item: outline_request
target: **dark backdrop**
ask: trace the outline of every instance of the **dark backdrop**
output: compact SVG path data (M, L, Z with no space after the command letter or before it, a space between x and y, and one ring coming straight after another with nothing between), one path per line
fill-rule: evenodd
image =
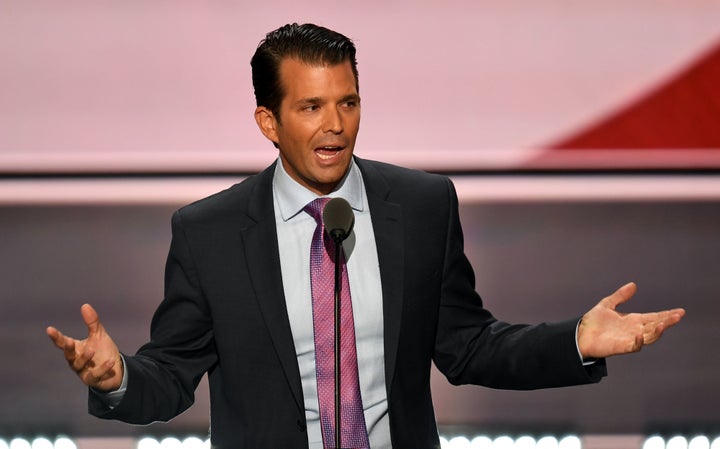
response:
M491 310L502 319L521 323L560 319L579 315L623 283L634 279L641 287L637 296L625 309L646 311L684 305L689 313L681 325L665 336L661 343L637 354L609 360L610 376L599 385L532 392L495 391L476 387L452 387L436 372L433 384L438 421L447 425L471 425L485 431L542 429L586 433L642 433L660 430L720 430L720 417L717 372L720 367L718 317L720 311L718 278L720 273L720 205L716 202L586 203L464 203L461 210L466 237L466 250L476 270L478 290ZM0 434L60 432L75 435L131 435L172 432L207 432L208 412L206 384L199 386L196 405L169 424L138 427L95 419L86 414L86 391L44 334L50 323L76 337L85 333L78 309L83 302L94 303L110 333L125 352L132 352L148 338L150 317L161 298L163 267L169 240L169 217L176 206L0 206L0 333L4 355L0 370Z

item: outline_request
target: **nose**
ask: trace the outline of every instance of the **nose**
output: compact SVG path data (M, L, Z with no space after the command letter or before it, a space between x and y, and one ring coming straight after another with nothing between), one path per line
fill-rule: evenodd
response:
M336 134L342 133L343 129L343 123L341 114L338 108L327 108L324 118L324 131Z

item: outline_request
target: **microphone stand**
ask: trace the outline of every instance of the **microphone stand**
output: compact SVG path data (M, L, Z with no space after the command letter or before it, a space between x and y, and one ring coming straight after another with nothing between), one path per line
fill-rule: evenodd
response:
M341 261L342 241L348 237L354 225L354 215L351 207L347 201L339 197L331 199L323 210L323 223L334 243L335 248L334 311L335 340L334 344L335 366L335 449L342 449L341 426L341 306L342 270Z
M335 361L335 449L341 449L341 365L341 284L341 254L342 248L343 232L337 230L331 234L335 245L334 308L334 315L335 337L334 349Z

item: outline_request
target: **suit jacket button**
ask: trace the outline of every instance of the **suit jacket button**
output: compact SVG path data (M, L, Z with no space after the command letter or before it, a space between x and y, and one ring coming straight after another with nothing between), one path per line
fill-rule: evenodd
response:
M306 425L304 421L300 419L297 420L297 425L299 429L301 432L305 432L306 430Z

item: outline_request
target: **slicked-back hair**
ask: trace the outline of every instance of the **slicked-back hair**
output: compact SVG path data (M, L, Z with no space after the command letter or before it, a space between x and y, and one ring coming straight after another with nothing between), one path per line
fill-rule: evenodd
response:
M323 65L334 65L349 61L356 81L356 89L359 89L356 56L356 49L352 40L341 34L326 28L312 24L301 24L294 23L285 25L268 33L260 43L251 61L253 86L257 105L266 107L275 115L276 119L280 121L279 109L285 94L280 77L280 65L284 59L293 58L312 66Z

